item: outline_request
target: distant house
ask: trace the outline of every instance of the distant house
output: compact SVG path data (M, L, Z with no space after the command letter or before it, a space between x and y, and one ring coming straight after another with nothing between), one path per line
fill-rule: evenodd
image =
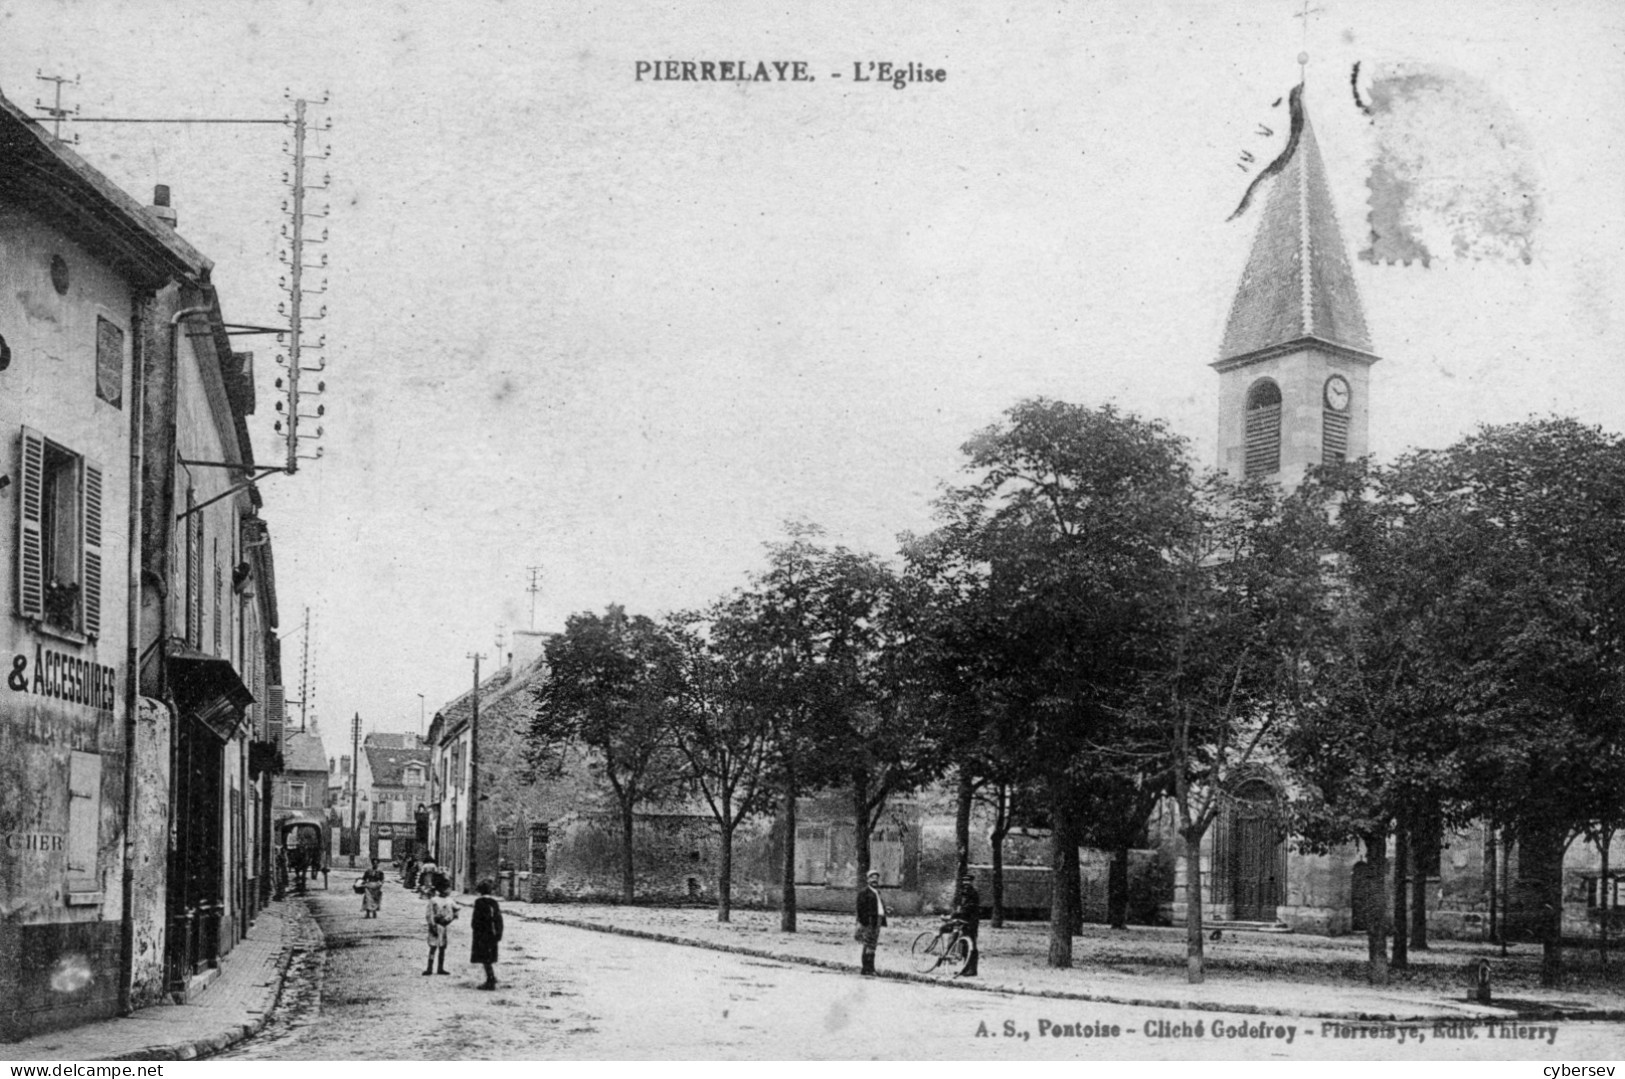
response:
M474 721L475 695L472 690L446 703L435 715L427 741L433 755L430 808L432 841L439 865L452 877L454 889L471 890L480 879L511 871L538 889L545 889L549 825L575 812L601 810L602 791L589 775L584 757L574 750L544 777L535 774L527 757L528 736L536 705L535 692L544 684L548 670L544 650L551 633L516 630L507 663L482 680L479 688L477 736ZM529 896L531 888L519 884L516 890Z
M427 837L427 816L431 753L413 734L368 734L362 744L359 775L360 788L370 808L369 819L365 825L366 857L386 862L397 861L411 855L421 855L422 840L418 831L418 808L425 809L423 838Z
M321 737L313 726L309 731L294 731L286 734L283 751L284 771L275 781L272 812L273 820L280 820L297 813L311 813L325 816L325 805L329 774L329 763Z

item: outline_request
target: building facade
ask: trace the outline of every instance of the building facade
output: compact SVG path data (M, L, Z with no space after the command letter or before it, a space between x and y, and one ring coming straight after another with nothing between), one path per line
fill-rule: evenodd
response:
M176 234L168 206L145 206L128 196L9 102L0 100L0 453L0 538L8 562L1 633L11 662L0 710L0 1038L10 1039L123 1012L185 990L181 960L195 974L241 938L263 898L265 783L277 760L250 686L275 677L275 604L267 533L256 527L258 499L240 468L251 461L244 418L252 409L252 376L245 355L233 353L209 278L211 263ZM224 466L182 482L202 459ZM219 501L188 517L185 510L219 494Z
M431 751L414 735L374 733L366 736L361 747L360 784L370 812L365 824L366 844L364 857L386 863L400 861L409 856L420 856L427 845L427 817L430 794ZM423 836L419 835L419 810L424 814Z

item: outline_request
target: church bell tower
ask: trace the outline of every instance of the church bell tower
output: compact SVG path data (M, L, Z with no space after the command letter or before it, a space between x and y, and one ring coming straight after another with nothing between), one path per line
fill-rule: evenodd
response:
M1211 364L1220 375L1218 465L1233 477L1258 476L1276 479L1289 490L1297 486L1309 465L1362 456L1368 452L1369 368L1379 359L1373 352L1358 292L1328 189L1324 165L1302 98L1302 84L1293 92L1294 134L1272 183L1247 262L1231 306L1219 358Z

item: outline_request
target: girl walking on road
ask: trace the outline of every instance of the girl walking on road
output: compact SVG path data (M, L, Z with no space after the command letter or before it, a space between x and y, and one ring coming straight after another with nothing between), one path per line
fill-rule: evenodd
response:
M380 908L385 876L379 868L377 859L371 859L371 868L360 877L363 917L376 919Z
M426 855L422 863L419 867L416 883L416 890L421 897L432 898L435 893L435 880L439 873L438 867L432 856Z
M427 925L428 963L423 975L448 974L444 966L445 954L449 939L449 927L459 914L458 909L450 896L450 883L442 874L434 878L434 892L426 904L425 915Z
M482 880L477 886L479 897L474 902L471 923L472 946L470 963L482 963L487 980L477 988L484 990L493 990L498 988L493 967L498 957L498 944L503 934L503 919L499 903L491 894L495 887L490 880Z

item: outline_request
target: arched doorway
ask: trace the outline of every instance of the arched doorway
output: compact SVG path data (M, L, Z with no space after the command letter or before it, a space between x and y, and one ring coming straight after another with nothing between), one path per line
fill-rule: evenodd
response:
M1242 921L1274 921L1285 892L1285 836L1276 807L1275 793L1266 782L1254 779L1239 787L1232 800L1229 824L1229 863L1233 917Z

